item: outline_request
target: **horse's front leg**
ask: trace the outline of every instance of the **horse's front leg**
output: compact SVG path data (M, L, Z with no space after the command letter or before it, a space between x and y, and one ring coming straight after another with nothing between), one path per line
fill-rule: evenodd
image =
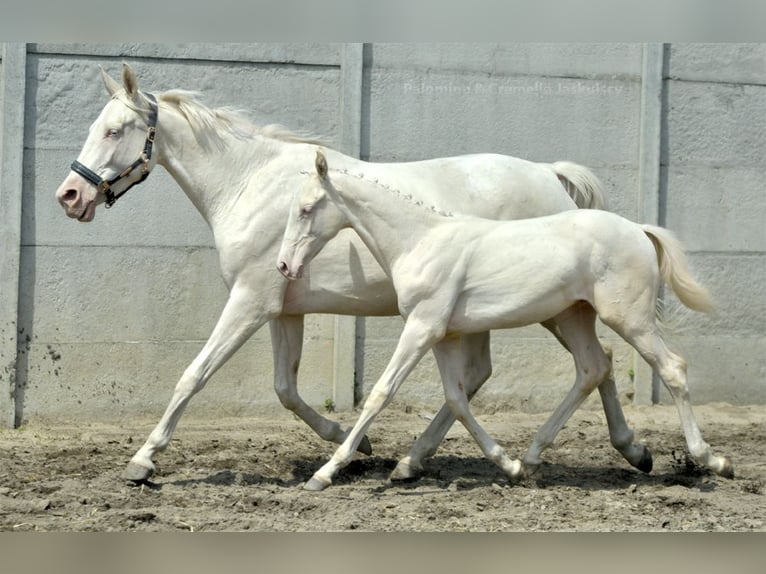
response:
M176 426L191 397L201 390L209 379L254 332L276 314L276 310L268 311L259 299L258 293L246 288L240 288L235 285L220 317L210 337L202 350L185 371L175 388L172 398L161 419L144 444L131 459L124 474L126 479L136 482L146 481L153 473L155 469L153 458L156 453L165 449L169 443Z
M299 395L297 387L297 378L302 349L303 339L304 317L300 315L283 315L270 322L271 335L274 361L274 385L277 395L283 406L294 413L300 418L322 438L326 440L341 444L351 430L344 431L339 423L328 419L322 416L308 405ZM368 456L372 451L370 442L365 435L357 449Z
M448 362L460 373L460 378L464 383L464 389L469 401L488 379L492 372L489 331L461 336L460 343L447 346L437 345L433 351L437 359L437 364L441 361ZM423 433L417 439L406 456L400 460L390 476L390 480L412 480L418 478L423 471L423 459L433 455L455 421L455 415L449 405L445 403ZM445 353L452 353L452 358L440 357Z

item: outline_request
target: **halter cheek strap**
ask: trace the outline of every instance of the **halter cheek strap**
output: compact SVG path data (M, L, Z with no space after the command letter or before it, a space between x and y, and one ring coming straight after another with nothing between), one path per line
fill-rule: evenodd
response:
M158 107L154 95L146 93L145 95L149 103L149 110L147 134L142 154L134 162L113 178L105 180L91 169L76 160L71 165L71 169L96 186L99 191L103 192L106 198L105 205L109 209L118 199L134 186L144 181L149 176L149 160L151 159L156 130ZM128 177L138 167L142 168L141 177L127 186L124 190L117 194L111 189L114 184Z

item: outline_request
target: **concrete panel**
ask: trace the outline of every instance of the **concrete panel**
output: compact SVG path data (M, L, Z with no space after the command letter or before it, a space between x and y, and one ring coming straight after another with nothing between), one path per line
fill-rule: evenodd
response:
M766 228L763 223L766 212L766 195L763 191L763 167L713 167L702 165L679 165L667 170L667 193L665 205L665 225L676 233L689 251L731 251L766 252Z
M669 45L670 52L668 67L668 76L674 79L763 85L766 76L766 43L674 43Z
M472 43L422 44L418 43L398 44L375 43L372 50L373 65L378 68L434 70L455 70L461 73L480 73L493 76L518 75L594 78L640 78L642 44L586 43L512 43L504 44Z
M369 157L376 161L398 161L477 152L498 152L538 161L550 161L565 158L595 167L607 165L635 165L638 137L638 115L640 95L638 82L606 79L602 80L538 77L499 77L480 74L390 69L373 69L370 75L371 97L369 132L373 135L368 146Z
M249 63L270 63L331 66L339 66L341 44L255 43L190 43L172 44L160 43L84 44L80 43L62 44L40 43L30 45L30 52L38 54L100 56L119 58L153 58L162 59L227 61Z
M217 252L210 248L110 247L40 247L24 247L21 283L24 287L20 299L20 310L35 334L46 342L80 340L110 342L145 340L207 339L227 298L227 291L219 274Z
M165 62L132 62L141 89L153 92L179 88L201 92L204 102L212 107L226 106L245 110L258 124L281 123L293 130L310 132L328 139L328 146L338 139L338 122L339 70L334 68L296 67L267 64L192 62L169 61ZM28 93L27 127L30 147L78 151L88 134L88 128L108 99L99 75L98 66L102 65L113 77L118 78L121 71L120 59L111 62L93 58L57 58L46 56L30 56L30 73Z
M669 104L667 115L667 154L663 162L670 165L689 164L728 167L733 166L763 166L766 149L766 87L761 86L669 81L667 85L667 96Z
M18 389L24 420L43 419L64 421L89 420L116 420L136 418L158 419L170 400L174 387L187 365L204 344L198 341L123 342L119 343L90 342L40 343L37 339L26 346L22 359L27 375ZM188 417L200 417L253 415L277 408L281 409L272 385L273 368L268 330L263 330L264 337L256 336L228 361L201 392L193 398L187 410ZM331 365L325 358L332 353L332 341L308 337L304 346L304 361L306 365L299 375L300 391L305 400L322 412L325 399L333 397Z

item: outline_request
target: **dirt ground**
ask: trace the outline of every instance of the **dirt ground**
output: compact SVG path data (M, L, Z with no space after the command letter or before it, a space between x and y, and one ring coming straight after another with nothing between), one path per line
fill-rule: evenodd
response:
M591 410L578 411L545 455L545 464L534 478L511 485L498 468L485 459L462 426L454 426L437 454L426 462L426 475L414 483L390 483L387 476L427 422L424 411L392 405L371 427L372 457L358 456L325 492L307 492L300 487L331 455L335 447L319 439L303 423L286 414L256 419L209 421L182 419L169 449L157 457L158 471L149 485L132 486L120 477L126 463L148 434L155 420L121 426L89 423L73 426L31 424L21 429L0 431L0 531L653 531L766 531L766 408L707 405L694 407L706 440L734 463L736 476L732 481L701 471L688 461L676 411L672 406L626 407L626 414L638 440L648 445L654 457L654 470L648 475L631 468L610 445L603 413ZM499 412L479 414L479 420L513 457L521 456L546 415ZM351 424L356 413L333 415Z

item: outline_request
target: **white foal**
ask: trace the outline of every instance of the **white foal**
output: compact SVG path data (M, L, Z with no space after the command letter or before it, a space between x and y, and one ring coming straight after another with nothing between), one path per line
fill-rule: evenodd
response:
M315 166L317 174L309 174L293 201L277 266L288 279L299 279L308 263L341 228L353 227L394 284L405 325L391 361L372 389L356 425L328 463L317 471L305 488L317 491L328 486L339 469L347 465L376 415L385 407L419 360L430 348L436 348L448 406L477 442L485 455L513 478L531 473L541 464L540 455L591 391L606 381L612 389L611 363L596 337L595 320L597 316L632 345L658 373L676 401L690 454L698 464L724 476L734 476L730 460L715 455L702 437L691 408L683 359L668 350L656 324L657 291L663 279L687 307L705 312L712 306L708 294L689 274L681 246L667 230L649 225L640 225L605 211L579 210L533 219L501 222L465 216L448 216L346 171L334 171L330 179L325 157L318 151ZM523 460L512 460L484 430L470 412L461 372L451 361L461 335L501 328L513 328L554 319L577 365L574 387L538 432Z

